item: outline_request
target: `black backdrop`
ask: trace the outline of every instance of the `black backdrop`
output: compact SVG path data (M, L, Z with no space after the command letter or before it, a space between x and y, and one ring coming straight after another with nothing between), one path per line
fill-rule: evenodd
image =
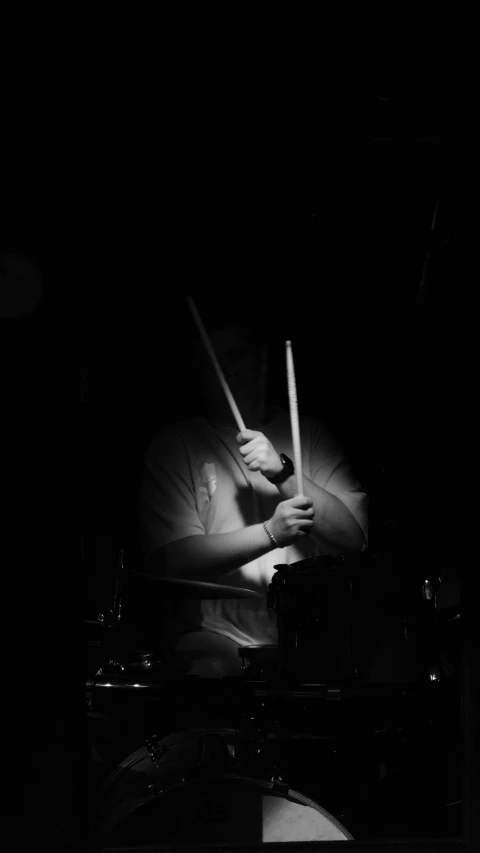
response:
M385 548L384 525L391 514L404 519L398 537L405 548L463 546L461 519L466 504L457 498L458 457L457 400L472 383L473 362L463 356L456 320L462 305L463 124L468 85L459 3L449 8L416 4L385 21L370 13L354 21L248 21L244 38L224 20L224 38L218 43L218 19L211 28L212 47L192 22L147 21L141 16L69 19L65 13L40 10L10 24L2 48L2 139L1 248L30 255L44 271L45 297L34 317L2 324L5 482L9 505L18 509L16 525L4 524L13 539L14 560L5 563L4 648L12 669L10 695L22 728L20 739L8 738L14 752L10 766L20 768L14 808L21 820L27 812L34 834L51 830L62 811L72 819L84 797L83 669L78 637L82 620L108 605L118 546L130 540L135 555L135 503L145 445L167 418L189 411L172 354L183 335L185 310L178 293L189 285L229 290L229 273L238 266L245 281L240 298L261 299L266 324L273 329L272 395L282 396L283 339L293 338L301 410L326 419L341 437L372 500L371 548ZM440 198L447 227L434 247L427 300L421 309L416 301L434 205ZM211 199L229 199L229 211L212 209ZM211 266L217 267L214 286L208 281Z

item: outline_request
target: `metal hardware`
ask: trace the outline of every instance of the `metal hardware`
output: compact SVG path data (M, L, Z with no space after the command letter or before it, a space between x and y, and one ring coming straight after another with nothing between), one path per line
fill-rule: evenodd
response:
M284 781L282 777L280 775L271 777L271 782L273 783L272 790L276 793L283 795L288 795L289 787Z
M327 700L331 700L338 701L341 699L341 691L339 687L334 687L328 688L327 686Z
M122 584L121 577L124 573L124 550L122 546L119 551L118 568L118 572L115 583L115 591L113 603L113 614L114 624L118 624L121 620L122 602L121 591L122 593Z
M159 739L154 734L153 736L145 740L145 745L149 754L150 759L155 763L159 761L162 758L166 751L164 747L158 748L155 742Z
M423 583L421 587L421 593L423 600L428 601L434 601L436 593L438 592L439 584L438 580L433 580L429 578L426 578Z

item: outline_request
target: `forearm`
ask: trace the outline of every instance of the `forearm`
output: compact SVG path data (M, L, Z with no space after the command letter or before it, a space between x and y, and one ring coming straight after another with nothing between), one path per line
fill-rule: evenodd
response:
M340 499L317 485L303 474L303 494L312 499L315 513L313 530L311 536L319 544L327 543L346 552L354 552L363 550L365 540L361 528L350 511ZM283 500L291 499L296 493L296 479L293 475L283 483L277 486L279 492Z
M166 545L159 554L162 576L209 582L222 582L222 575L238 568L262 556L272 549L272 543L261 523L229 533L189 536Z

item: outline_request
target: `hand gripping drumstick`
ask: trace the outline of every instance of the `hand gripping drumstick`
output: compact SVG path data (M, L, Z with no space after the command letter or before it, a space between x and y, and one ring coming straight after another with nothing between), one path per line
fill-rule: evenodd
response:
M287 374L289 402L290 416L294 457L295 472L297 485L297 496L303 496L303 480L301 450L296 386L291 341L286 341L286 352Z
M198 312L192 297L188 296L187 301L190 309L211 361L218 379L228 401L239 431L245 430L246 428L232 393L226 381L219 363L213 348Z

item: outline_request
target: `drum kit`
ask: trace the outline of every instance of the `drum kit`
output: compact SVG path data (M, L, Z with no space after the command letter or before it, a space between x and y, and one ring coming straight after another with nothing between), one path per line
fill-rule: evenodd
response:
M456 754L460 691L455 652L445 652L441 610L436 606L445 578L411 573L407 582L395 588L390 567L365 552L314 558L277 566L267 593L267 607L277 616L278 644L240 647L238 674L215 678L182 673L158 630L163 607L180 602L219 598L248 600L259 595L250 589L167 578L158 572L125 571L121 554L112 606L96 621L104 638L91 641L92 665L86 686L88 714L92 724L92 759L112 764L112 772L100 773L100 783L91 801L90 842L93 850L157 844L296 842L455 834L449 807L460 802L458 784L438 786L446 763L442 749ZM290 341L286 342L289 399L298 496L304 494L296 392ZM245 426L194 304L189 297L189 305L239 429ZM459 601L447 608L451 621L459 617ZM104 725L103 743L93 730Z
M441 616L435 601L441 598L442 578L424 580L416 586L418 599L402 607L398 629L391 634L400 641L382 677L371 663L376 657L362 641L368 634L366 620L371 620L358 591L373 559L361 554L313 558L290 565L279 565L268 589L267 606L277 615L278 645L239 647L240 668L239 677L207 678L179 674L149 617L140 625L128 603L140 593L154 603L219 598L249 599L257 594L250 590L200 582L167 579L125 569L121 558L111 609L86 623L90 667L86 687L87 713L92 729L92 767L97 764L99 779L91 784L90 844L93 850L131 844L343 840L374 835L381 823L375 798L384 778L398 775L402 751L412 754L454 729L458 706L458 672L450 652L450 667L442 665ZM416 833L396 792L397 824L384 827L384 834ZM436 830L446 832L440 806L459 801L456 790L437 794ZM459 621L459 601L447 606L448 620ZM429 813L424 796L423 815Z

